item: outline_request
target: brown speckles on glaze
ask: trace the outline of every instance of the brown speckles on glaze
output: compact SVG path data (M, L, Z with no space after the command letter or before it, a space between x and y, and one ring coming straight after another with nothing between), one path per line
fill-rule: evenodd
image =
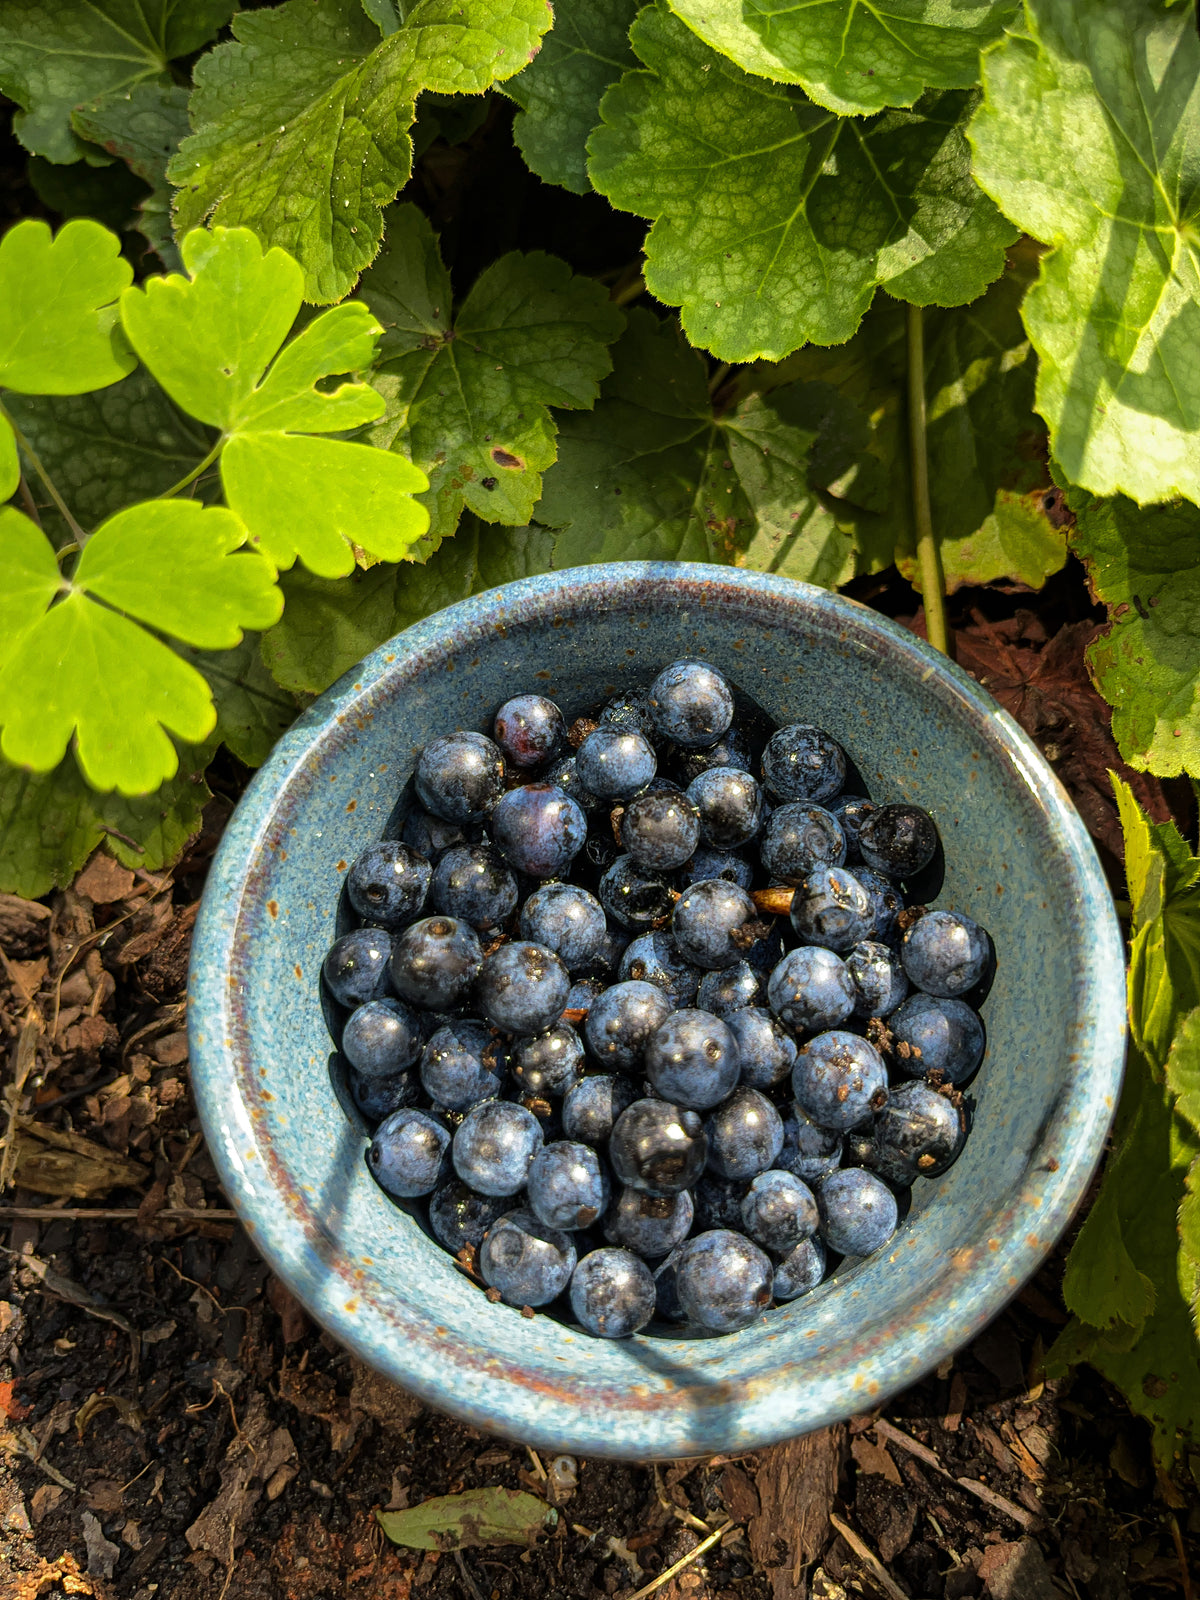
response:
M272 919L277 919L279 914L279 909L278 902L273 899L267 900L267 910Z

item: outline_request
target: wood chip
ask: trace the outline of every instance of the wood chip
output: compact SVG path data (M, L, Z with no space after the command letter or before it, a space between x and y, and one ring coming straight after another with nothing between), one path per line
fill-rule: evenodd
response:
M755 1482L762 1513L749 1523L748 1534L752 1559L769 1576L775 1600L788 1600L799 1591L802 1569L817 1558L827 1542L830 1511L836 1495L840 1471L847 1452L847 1428L843 1425L818 1431L761 1453Z
M967 1397L967 1384L962 1374L956 1371L952 1377L948 1412L942 1420L942 1426L945 1431L953 1433L957 1432L961 1425L963 1412Z
M851 1446L851 1452L860 1472L869 1475L879 1475L898 1487L902 1487L903 1482L898 1469L885 1444L872 1442L864 1436L853 1440Z
M1041 1525L1041 1519L999 1494L984 1483L964 1477L956 1477L944 1467L934 1451L881 1417L875 1425L878 1434L927 1464L936 1472L996 1510L1001 1512L1023 1528L1032 1529Z
M96 851L86 866L76 879L74 885L75 892L97 904L111 904L124 899L132 892L135 881L134 872L118 863L104 848Z
M877 1557L848 1524L831 1512L829 1516L830 1523L864 1564L875 1581L892 1600L909 1600L906 1591L900 1588Z

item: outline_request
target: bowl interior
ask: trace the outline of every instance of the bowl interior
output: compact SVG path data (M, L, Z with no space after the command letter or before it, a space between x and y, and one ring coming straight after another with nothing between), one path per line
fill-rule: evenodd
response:
M229 828L209 883L194 946L191 1006L193 1070L202 1117L228 1192L274 1269L337 1337L397 1381L474 1424L577 1453L664 1457L761 1445L862 1409L935 1364L984 1324L1035 1268L1064 1225L1096 1162L1117 1094L1123 1045L1123 962L1112 905L1087 835L1051 772L1019 730L970 680L897 627L853 603L800 584L718 568L627 565L534 578L462 603L391 641L308 710L257 777ZM365 1168L363 1126L337 1103L319 989L320 962L333 936L346 864L380 834L424 742L452 728L483 729L508 695L536 688L575 715L682 654L708 657L777 720L824 725L849 748L874 798L909 799L933 811L945 845L945 880L936 904L965 911L990 928L999 954L998 975L984 1007L989 1053L971 1089L975 1124L963 1156L941 1180L917 1183L912 1209L888 1252L842 1269L817 1290L732 1337L700 1341L653 1333L618 1342L596 1341L544 1314L530 1320L485 1298L411 1219L385 1199Z

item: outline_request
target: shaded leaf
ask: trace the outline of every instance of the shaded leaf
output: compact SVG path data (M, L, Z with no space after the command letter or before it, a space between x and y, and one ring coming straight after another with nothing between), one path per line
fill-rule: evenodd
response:
M150 187L150 191L137 205L138 227L167 270L180 270L182 263L172 234L170 213L172 192L165 175L168 161L188 131L188 91L180 85L146 81L128 90L111 94L77 107L72 115L72 126L81 135L127 165L131 173Z
M117 236L91 219L71 219L53 237L47 223L28 218L10 229L0 241L0 386L31 394L76 394L114 384L137 364L117 323L117 298L132 279L132 267L120 256Z
M134 174L112 161L100 167L80 160L66 165L54 164L38 156L30 156L26 170L28 180L40 200L63 220L85 217L96 221L120 235L133 225L138 203L146 194L146 187Z
M263 764L276 742L298 715L297 702L278 687L262 661L260 633L246 633L240 645L229 651L209 652L180 648L178 653L191 662L207 680L218 715L212 738L225 744L237 758L253 768ZM338 587L345 589L345 580Z
M380 1525L391 1542L408 1548L445 1551L474 1546L513 1545L534 1546L539 1535L554 1525L558 1514L540 1498L526 1492L492 1486L434 1498L419 1506L400 1512L375 1512Z

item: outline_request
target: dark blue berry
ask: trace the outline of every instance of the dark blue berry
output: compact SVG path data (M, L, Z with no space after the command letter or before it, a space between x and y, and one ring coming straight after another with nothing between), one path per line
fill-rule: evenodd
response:
M770 1012L759 1006L746 1006L727 1015L725 1019L737 1043L742 1083L758 1089L772 1088L789 1077L795 1062L797 1051L796 1041Z
M582 1079L584 1071L584 1048L579 1035L571 1025L561 1022L543 1032L520 1038L514 1043L510 1063L512 1074L523 1090L538 1096L557 1098L564 1095Z
M786 1253L816 1232L819 1216L816 1200L809 1186L787 1170L771 1169L758 1173L752 1180L740 1207L742 1225L747 1235L763 1248L774 1253Z
M774 1014L796 1033L815 1032L835 1026L852 1014L856 998L853 983L844 962L834 953L815 946L808 946L788 953L772 971L768 984L768 1001Z
M600 723L626 731L638 732L653 743L655 733L654 724L644 689L619 692L605 703L598 719Z
M845 868L819 865L812 869L795 889L790 908L790 920L794 931L802 941L843 954L875 932L875 897Z
M764 781L769 791L782 801L808 801L820 805L836 796L842 789L846 771L846 758L841 746L821 729L806 724L793 724L777 730L768 742L762 760Z
M679 1248L675 1265L675 1285L680 1305L688 1320L715 1333L730 1333L752 1324L771 1303L774 1270L768 1256L750 1240L730 1230L711 1230L686 1241Z
M819 1035L800 1048L793 1074L793 1090L797 1103L820 1126L845 1132L884 1105L887 1099L887 1076L884 1062L875 1047L867 1040L845 1031L833 1030Z
M409 812L401 828L402 842L431 863L435 863L447 850L469 842L463 828L457 824L446 821L417 806Z
M631 980L613 985L593 1004L584 1023L584 1034L590 1054L600 1065L627 1072L640 1068L647 1043L672 1010L672 1003L662 988L645 981Z
M678 767L685 780L689 783L711 768L735 768L748 773L753 772L754 754L749 739L739 728L733 726L714 744L702 750L679 750L678 755Z
M435 1237L445 1250L456 1256L467 1245L478 1246L489 1228L511 1208L511 1197L481 1194L455 1177L438 1187L429 1199L429 1222Z
M793 886L801 883L817 865L840 866L845 856L845 839L837 819L828 811L816 804L796 802L781 806L773 812L764 829L759 847L762 864L775 878Z
M901 957L907 976L915 987L940 998L956 998L968 992L981 982L990 967L991 947L987 932L970 918L960 913L945 911L932 911L916 920L905 933L901 946Z
M687 1006L694 1000L700 980L700 970L681 959L670 935L660 930L644 934L631 941L622 954L617 975L621 981L641 981L653 983L664 991L675 1007Z
M333 944L323 961L322 971L325 982L334 999L344 1006L355 1007L385 996L389 988L389 957L391 944L388 932L372 928L360 928L344 935Z
M918 1176L935 1177L946 1171L961 1151L966 1135L964 1114L950 1100L921 1081L903 1085L892 1094L888 1104L876 1117L871 1148L864 1163L889 1183L899 1186L911 1186Z
M504 922L517 906L518 889L515 877L495 851L483 845L455 847L443 854L433 874L429 900L436 911L465 922L477 930L491 929Z
M463 1111L481 1102L499 1095L504 1085L507 1057L502 1043L484 1023L468 1020L451 1023L435 1032L426 1044L421 1060L420 1077L423 1088L433 1102L450 1110Z
M599 897L604 910L621 926L634 932L646 931L670 915L674 902L674 892L668 878L639 865L630 855L619 855L605 873L599 884Z
M504 770L503 756L495 744L484 735L472 732L457 732L434 740L423 749L417 764L414 781L418 796L427 810L446 821L459 824L483 819L503 794Z
M643 1061L644 1073L657 1093L668 1102L694 1110L706 1110L722 1102L738 1082L740 1066L736 1040L723 1020L701 1010L687 1009L673 1012L660 1025L646 1045Z
M886 1245L895 1233L898 1219L897 1202L889 1188L875 1175L861 1168L841 1168L817 1185L817 1197L821 1220L820 1234L826 1245L843 1255L866 1256Z
M985 1034L979 1015L963 1001L918 993L910 996L891 1016L889 1024L894 1039L893 1053L897 1066L903 1072L915 1078L937 1070L949 1084L960 1084L972 1075L982 1060L985 1048Z
M476 933L466 924L450 917L436 916L415 923L397 937L392 950L390 968L392 982L398 995L416 1005L432 1011L452 1011L466 999L480 966L483 954Z
M866 1018L890 1016L908 992L908 981L897 953L887 945L873 940L858 942L845 956L845 963L855 989L854 1015Z
M561 1140L546 1145L535 1155L530 1165L526 1182L528 1204L540 1221L554 1228L572 1232L588 1227L607 1210L611 1190L607 1173L594 1149L586 1143Z
M523 1106L507 1101L488 1099L469 1110L453 1136L452 1158L458 1177L476 1191L487 1195L506 1196L515 1194L524 1186L531 1161L543 1144L543 1133L536 1117Z
M474 987L475 999L481 1013L492 1025L506 1032L521 1034L539 1033L551 1027L561 1019L570 987L570 979L565 967L553 953L531 942L513 941L502 945L482 960Z
M685 1190L671 1196L652 1196L632 1188L623 1188L605 1219L604 1232L609 1243L621 1246L646 1259L658 1259L667 1255L690 1231L694 1214L692 1195Z
M673 663L658 674L649 690L648 703L658 734L686 750L710 748L727 732L733 720L734 702L729 684L721 673L701 660L683 659Z
M856 795L842 794L830 802L828 808L838 821L846 840L846 863L857 863L861 858L859 848L859 834L863 821L878 809L876 803L868 798Z
M545 1305L556 1298L568 1285L576 1266L576 1250L567 1233L543 1223L527 1207L507 1213L489 1229L479 1248L478 1258L479 1272L488 1286L497 1289L505 1303L518 1307Z
M619 1182L647 1194L669 1196L692 1187L705 1168L707 1157L707 1139L698 1114L661 1100L644 1099L633 1102L617 1119L609 1143L609 1158Z
M550 878L562 875L583 847L587 836L586 818L581 807L558 785L547 782L527 785L507 791L495 806L490 821L490 830L494 843L511 866L530 877Z
M495 741L510 764L516 768L525 769L537 767L552 759L565 743L567 730L562 712L553 701L537 694L525 694L508 699L496 714L493 729Z
M409 1007L392 997L365 1002L351 1014L343 1031L341 1050L353 1068L365 1077L383 1077L409 1067L420 1057L422 1041L419 1020Z
M731 966L744 957L763 930L753 901L744 889L724 878L694 884L685 890L676 903L672 915L672 932L676 946L685 961L707 970L715 970Z
M802 1108L796 1106L784 1122L784 1144L776 1163L779 1168L789 1171L811 1185L826 1177L841 1165L844 1141L842 1133L817 1126Z
M570 1301L573 1313L586 1332L601 1338L624 1338L638 1332L653 1316L656 1303L656 1288L653 1276L644 1262L627 1250L618 1248L601 1248L591 1252L578 1263L570 1283Z
M607 1141L620 1114L638 1098L638 1090L628 1077L605 1074L596 1074L583 1079L568 1091L563 1100L562 1111L563 1132L566 1138L600 1146Z
M399 1198L413 1198L430 1193L448 1176L447 1154L451 1143L451 1136L443 1124L428 1112L413 1108L404 1108L393 1113L381 1123L367 1152L368 1165L379 1184L390 1194Z
M701 846L681 870L680 876L685 886L705 881L721 879L736 884L744 889L749 889L753 882L753 868L749 862L732 852L712 850Z
M730 767L716 767L703 772L691 782L686 795L698 812L700 840L711 849L732 850L744 845L758 833L762 825L764 812L762 792L756 780L746 771Z
M400 841L384 841L369 847L358 856L347 874L347 892L352 905L359 915L382 927L400 928L419 914L429 888L432 870L429 860Z
M566 1011L579 1011L585 1016L593 1003L604 992L605 984L599 978L591 977L575 978L568 993Z
M855 875L861 885L871 893L874 899L875 926L871 938L875 941L888 944L898 943L898 918L904 907L903 897L893 883L883 875L864 865L855 867Z
M657 760L653 746L644 735L607 724L599 724L583 741L576 754L576 768L580 781L593 793L604 799L624 799L634 796L651 782L657 771Z
M716 1015L727 1018L738 1011L757 1004L764 998L765 978L761 971L755 969L743 959L726 968L706 973L698 986L696 997L697 1006Z
M821 1282L825 1274L827 1257L824 1246L817 1236L798 1243L776 1266L773 1284L773 1294L776 1301L786 1302L812 1290Z
M597 899L585 889L572 884L555 882L542 885L529 896L522 907L520 915L520 931L523 938L552 951L572 974L589 970L602 956L607 929L604 911Z
M912 878L925 868L936 854L938 842L937 829L929 813L918 807L901 802L880 806L864 819L859 830L859 848L863 861L873 869L893 878Z
M749 1179L726 1179L707 1169L692 1191L696 1229L702 1232L717 1228L741 1229L741 1202L748 1190Z
M625 807L620 822L621 841L627 853L640 866L655 872L667 872L683 865L694 854L700 835L699 813L690 798L677 789L661 789L646 792L629 801Z
M401 1108L415 1105L421 1100L422 1094L418 1073L409 1068L382 1076L370 1076L360 1073L351 1067L348 1071L348 1084L354 1104L369 1122L378 1123Z
M546 773L546 781L563 790L586 813L595 812L607 803L587 787L580 777L575 756L561 758Z
M705 1128L709 1141L708 1168L722 1178L746 1180L774 1166L782 1150L783 1126L779 1113L767 1098L754 1088L743 1086L736 1089L706 1120Z

